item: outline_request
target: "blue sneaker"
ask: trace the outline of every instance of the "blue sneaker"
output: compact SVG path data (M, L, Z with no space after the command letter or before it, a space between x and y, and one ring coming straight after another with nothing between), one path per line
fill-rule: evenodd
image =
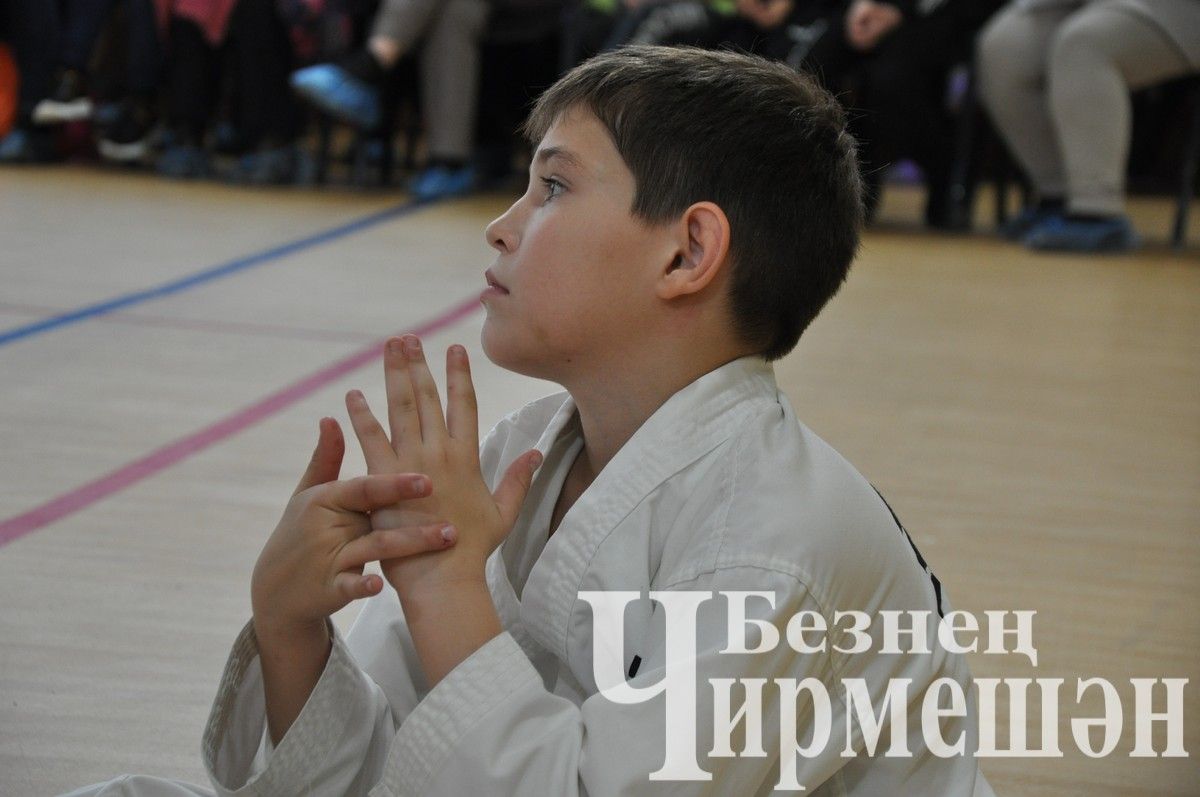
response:
M409 191L416 199L429 200L467 193L475 187L476 179L475 167L469 165L454 169L439 165L425 169L409 183Z
M212 174L212 168L210 160L206 152L198 146L182 144L172 146L165 150L157 162L157 171L163 176L180 179L185 179L206 177Z
M999 227L998 232L1002 238L1013 241L1021 241L1034 228L1054 218L1061 218L1065 212L1065 208L1061 206L1047 207L1040 205L1032 205L1022 210L1019 214Z
M363 130L372 130L379 126L381 115L379 91L335 64L320 64L299 70L291 75L290 83L294 91L301 97L323 111Z
M1141 242L1126 216L1116 216L1102 219L1076 219L1068 217L1058 217L1050 219L1035 227L1024 237L1023 243L1031 249L1047 251L1062 251L1087 253L1122 252L1136 248Z
M41 128L33 129L16 127L0 140L0 163L11 164L23 163L27 164L48 163L59 159L53 135Z
M293 145L264 149L241 156L234 165L224 176L231 182L248 185L290 185L304 182L312 171L306 155Z
M27 130L20 128L14 128L0 140L0 163L27 163L33 161L34 150L32 134Z

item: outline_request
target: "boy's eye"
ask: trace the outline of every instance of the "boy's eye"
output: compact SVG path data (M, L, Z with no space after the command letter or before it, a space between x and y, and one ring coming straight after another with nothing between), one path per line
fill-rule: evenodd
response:
M543 177L539 178L546 188L546 195L543 204L561 194L565 187L558 179Z

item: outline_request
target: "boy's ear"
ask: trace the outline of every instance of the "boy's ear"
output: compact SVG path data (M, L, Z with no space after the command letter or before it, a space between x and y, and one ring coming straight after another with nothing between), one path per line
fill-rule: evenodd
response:
M730 243L730 226L724 211L713 202L704 201L693 204L686 209L674 227L676 231L676 248L673 258L659 279L658 296L663 299L671 299L700 292L708 286L725 265Z

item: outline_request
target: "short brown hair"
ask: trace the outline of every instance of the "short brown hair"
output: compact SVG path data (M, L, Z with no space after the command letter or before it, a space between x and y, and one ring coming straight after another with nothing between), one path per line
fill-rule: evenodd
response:
M854 141L846 129L845 114L838 102L812 79L783 64L744 54L687 47L629 46L590 59L571 70L540 96L524 126L525 135L536 145L558 118L575 107L588 109L605 125L637 184L631 214L652 223L669 222L697 201L712 201L721 207L730 221L732 271L729 303L735 330L768 361L785 356L843 281L857 248L862 220L862 192Z

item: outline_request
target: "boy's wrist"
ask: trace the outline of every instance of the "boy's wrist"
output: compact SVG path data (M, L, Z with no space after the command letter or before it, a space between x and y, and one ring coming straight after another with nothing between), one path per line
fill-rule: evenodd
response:
M260 651L265 647L273 650L288 649L298 649L309 650L328 645L330 637L326 619L297 621L268 618L256 613L252 618L252 625Z
M502 633L503 629L485 578L481 575L423 585L406 591L399 596L423 670L430 687L436 686L447 674L491 639Z
M445 558L434 568L414 568L407 571L401 566L389 574L392 585L402 600L419 600L423 603L430 603L465 590L472 590L479 586L487 590L486 560L475 556L459 556L450 561L450 551L437 554Z
M278 745L297 719L316 686L332 652L333 638L325 620L314 626L308 622L293 622L273 623L257 616L252 620L258 649L258 656L262 674L267 726L272 743Z

